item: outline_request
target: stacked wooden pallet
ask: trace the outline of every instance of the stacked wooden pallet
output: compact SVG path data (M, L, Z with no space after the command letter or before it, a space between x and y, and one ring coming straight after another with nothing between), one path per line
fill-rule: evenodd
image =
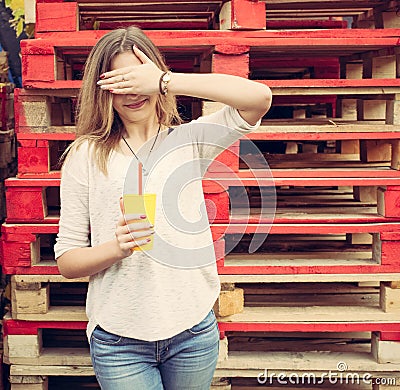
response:
M13 92L14 88L13 83L5 82L0 84L0 114L1 118L0 129L0 221L4 221L5 215L6 217L5 210L6 205L5 200L5 190L4 181L6 178L14 176L16 172L16 150L13 113Z
M272 87L275 105L257 131L237 142L211 166L203 183L223 289L217 307L221 337L221 354L214 385L216 389L250 388L267 380L278 388L289 388L265 373L292 375L313 375L324 387L331 385L325 373L332 372L371 376L362 388L400 388L392 381L400 376L400 259L400 213L398 207L400 196L400 101L399 46L400 28L370 29L344 29L341 21L328 20L327 16L354 16L359 26L370 17L394 23L395 3L376 1L276 1L262 2L242 0L226 1L184 1L118 3L110 2L37 2L36 39L22 42L23 76L24 88L15 93L16 125L18 144L18 177L7 180L7 221L2 227L2 268L10 277L12 297L11 312L4 320L4 338L12 390L60 388L60 377L93 377L84 331L86 326L84 303L87 279L67 280L58 275L53 252L59 213L59 156L74 137L74 108L83 64L91 46L110 28L133 22L148 29L147 34L160 47L173 71L231 73L255 79ZM218 109L218 104L183 98L181 104L188 119ZM268 26L327 27L336 29L268 31ZM340 388L361 388L349 382ZM179 4L179 18L172 18ZM83 385L93 379L77 379ZM215 31L219 25L230 30Z

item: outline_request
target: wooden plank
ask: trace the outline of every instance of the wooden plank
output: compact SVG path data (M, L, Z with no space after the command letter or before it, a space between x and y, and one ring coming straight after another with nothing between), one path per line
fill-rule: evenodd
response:
M400 312L396 311L384 313L379 307L357 306L357 308L349 306L325 306L287 307L283 306L263 307L246 307L245 305L243 312L218 319L222 329L229 330L222 324L258 324L272 324L276 323L313 325L318 323L331 324L349 324L353 323L358 324L385 324L400 322Z
M298 283L307 282L339 282L380 281L388 281L397 279L400 275L400 273L383 273L379 274L317 274L319 275L311 274L294 274L286 275L282 274L270 275L259 275L255 274L251 275L247 274L232 275L226 274L219 275L221 283L279 283L300 282Z
M14 365L14 364L10 366L10 376L16 375L23 376L33 375L50 376L90 376L94 375L94 371L91 365L82 366L74 365L57 366L31 365L26 365L22 364ZM51 360L51 355L48 359Z
M379 334L373 333L372 337L371 346L371 351L375 359L380 363L387 363L400 364L400 341L383 341L380 339Z
M267 366L269 372L277 372L288 375L292 373L303 373L305 372L318 375L322 373L337 369L338 362L346 362L349 368L349 371L363 373L376 373L392 375L397 374L400 368L398 364L380 364L371 359L370 353L312 352L299 353L295 352L290 353L284 352L274 352L270 351L261 353L241 352L232 352L226 361L220 363L216 371L216 375L220 375L226 377L234 376L247 377L255 377L264 371Z
M386 312L400 310L400 289L392 288L389 284L383 283L381 283L380 292L380 306L382 310Z

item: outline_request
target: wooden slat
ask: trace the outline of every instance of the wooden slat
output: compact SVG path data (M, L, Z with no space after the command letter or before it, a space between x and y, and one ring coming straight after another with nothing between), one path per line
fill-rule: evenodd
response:
M271 352L271 351L255 353L253 352L232 352L227 360L220 363L217 368L216 374L223 376L227 376L256 377L267 368L269 372L282 373L288 375L295 373L321 374L336 370L338 362L346 362L349 368L347 372L372 373L378 373L392 375L398 375L400 368L400 364L380 364L374 361L369 353L314 352L306 352L302 353L294 352Z
M320 274L316 275L310 274L272 275L248 275L244 274L238 275L221 275L219 276L221 283L269 283L308 282L359 282L364 281L368 282L373 281L385 281L396 280L400 277L400 273L395 274L387 273L382 273L380 274Z

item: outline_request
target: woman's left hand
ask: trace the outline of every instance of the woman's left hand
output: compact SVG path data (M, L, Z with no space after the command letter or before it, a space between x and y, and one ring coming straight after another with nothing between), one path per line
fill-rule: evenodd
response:
M135 45L133 48L133 52L142 63L143 64L121 68L106 72L101 75L101 79L97 83L101 89L110 91L115 94L155 95L159 93L159 81L163 71L157 67L157 65L140 50Z

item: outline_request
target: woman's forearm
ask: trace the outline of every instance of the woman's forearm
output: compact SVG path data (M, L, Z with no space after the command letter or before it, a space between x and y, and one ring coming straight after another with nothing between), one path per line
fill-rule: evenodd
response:
M173 73L168 87L168 91L176 95L186 95L220 102L238 109L242 117L250 124L254 124L267 112L271 105L272 97L271 91L266 85L240 77L222 74L195 74Z
M104 243L95 247L88 247L71 249L60 256L57 260L59 270L62 275L67 278L76 278L90 276L108 268L121 259L119 252L119 248L115 239Z

